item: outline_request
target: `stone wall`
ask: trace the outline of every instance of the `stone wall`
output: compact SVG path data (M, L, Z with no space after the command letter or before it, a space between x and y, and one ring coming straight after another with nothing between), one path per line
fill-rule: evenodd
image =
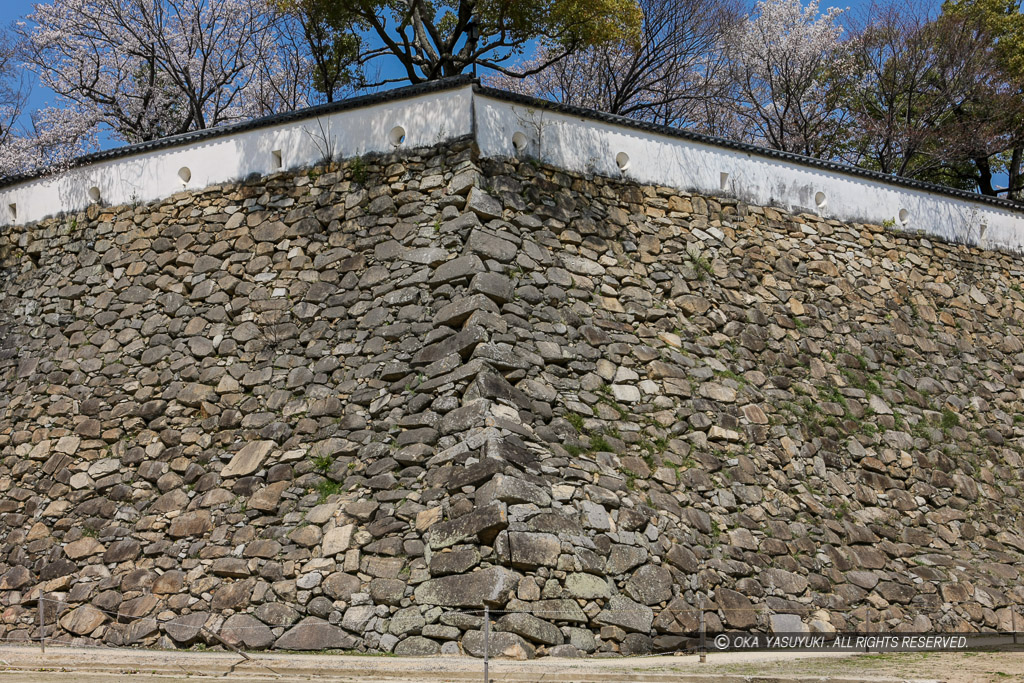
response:
M406 654L482 651L481 607L493 608L497 648L511 656L675 649L696 632L702 604L709 629L968 631L1015 628L1024 592L1018 581L1023 544L1020 483L1024 404L1024 305L1021 259L884 230L564 172L532 163L478 159L471 141L179 194L157 204L93 209L0 235L0 638L37 639L40 595L47 637L71 642L180 647L223 640L246 648L383 650Z

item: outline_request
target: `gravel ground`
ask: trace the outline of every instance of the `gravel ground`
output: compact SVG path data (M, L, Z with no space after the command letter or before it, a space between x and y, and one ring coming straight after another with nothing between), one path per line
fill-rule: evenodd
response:
M920 679L942 681L946 683L995 683L1024 682L1024 652L997 652L933 653L911 653L860 655L848 659L778 660L755 664L733 662L716 665L713 670L722 674L756 675L770 677L803 677L820 676L850 677L858 675L867 679L873 677L889 677L896 680Z
M761 652L710 653L706 664L700 664L695 655L661 657L572 660L549 658L527 662L491 661L489 680L510 682L625 683L630 681L664 683L781 683L803 681L842 683L888 682L1001 683L1024 680L1024 652L914 653L871 655L862 654ZM36 647L0 646L0 680L29 683L158 681L162 683L193 682L207 678L233 681L289 683L314 680L335 683L455 682L483 680L483 660L461 657L407 658L317 654L252 654L249 661L229 652L159 651L49 647L43 656Z
M836 683L859 683L869 681L946 681L950 683L1001 681L1024 681L1024 653L998 653L866 655L773 652L767 653L711 653L706 664L700 664L696 655L662 657L573 660L548 658L529 662L492 661L490 681L523 682L624 683L629 681L687 683L735 683L752 681L782 683L789 681L830 681ZM30 683L114 681L119 682L147 680L170 682L212 679L288 683L315 680L335 683L454 682L483 680L483 661L464 657L409 658L353 656L325 654L253 654L248 661L228 652L150 651L131 649L87 649L50 646L43 656L36 647L0 647L0 680Z

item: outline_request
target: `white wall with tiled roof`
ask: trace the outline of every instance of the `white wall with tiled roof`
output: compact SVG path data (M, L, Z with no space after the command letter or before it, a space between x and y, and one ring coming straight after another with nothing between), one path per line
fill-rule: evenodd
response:
M475 99L478 144L484 156L530 155L567 170L617 176L645 184L657 184L708 195L728 195L755 205L780 207L793 212L807 212L844 221L891 225L895 229L917 231L955 242L1019 252L1024 246L1024 213L982 201L953 197L939 192L917 189L854 173L848 173L757 153L753 148L735 149L518 103L478 94Z
M81 210L94 202L112 205L157 200L178 192L318 163L327 147L337 158L433 145L473 134L484 157L531 156L566 170L599 174L705 194L732 196L756 205L771 206L847 221L883 224L970 245L1014 251L1024 250L1024 212L979 197L885 178L855 169L627 121L589 112L550 105L479 87L464 78L449 84L419 86L361 99L337 110L312 110L256 122L234 129L212 130L106 154L62 174L30 179L0 187L0 225L30 223L55 214Z
M82 210L93 202L116 205L162 199L185 189L193 190L246 177L253 174L266 175L283 169L307 167L320 161L326 148L337 158L426 146L471 134L471 89L468 85L458 89L424 93L413 98L393 100L230 134L205 136L192 141L79 166L61 174L41 177L0 189L0 224L33 222L58 213Z

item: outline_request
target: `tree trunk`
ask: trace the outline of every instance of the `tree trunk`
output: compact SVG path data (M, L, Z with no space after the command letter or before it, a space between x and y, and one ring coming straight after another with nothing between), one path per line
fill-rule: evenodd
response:
M975 157L973 161L978 171L977 181L980 194L988 196L996 196L996 192L992 185L992 173L988 157Z
M1020 200L1023 194L1020 186L1021 182L1022 161L1024 161L1024 146L1017 146L1013 148L1009 172L1009 179L1008 183L1009 191L1006 198L1014 200Z

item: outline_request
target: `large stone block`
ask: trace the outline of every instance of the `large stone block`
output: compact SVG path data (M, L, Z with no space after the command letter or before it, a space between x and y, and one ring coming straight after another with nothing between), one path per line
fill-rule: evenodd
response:
M716 599L723 614L725 623L729 626L741 629L750 628L757 625L757 617L756 612L750 600L739 592L724 588L717 588L716 593Z
M110 619L103 611L91 605L84 605L76 608L61 618L60 623L61 627L74 634L82 636L88 636L100 626Z
M163 630L174 641L181 644L189 644L199 637L206 622L211 615L207 612L193 612L186 615L176 617L163 624Z
M221 477L226 478L246 476L252 474L258 470L276 445L274 441L266 440L250 442L241 448L232 458L230 462L221 471Z
M416 603L422 605L433 605L447 607L482 607L486 605L502 605L506 603L518 584L519 575L503 567L492 567L467 574L446 576L429 580L417 586L414 593Z
M333 649L352 649L357 643L356 638L341 629L321 619L313 617L307 617L286 632L275 641L274 649L305 651Z
M569 597L588 600L597 599L606 599L611 597L612 590L607 579L593 574L583 573L573 573L566 576L564 584Z
M499 535L495 543L495 553L500 557L505 558L513 567L521 569L534 569L541 566L556 567L561 550L561 543L556 535L545 533L517 532L510 531Z
M474 511L455 519L435 524L431 527L428 538L430 547L435 550L446 548L476 538L489 542L503 529L508 525L507 512L504 504L496 503Z
M550 646L563 644L564 639L560 629L551 623L525 613L511 613L503 616L496 622L496 628L500 631L515 633L531 641Z
M540 507L548 507L551 503L551 495L539 486L518 477L501 474L496 474L490 481L479 487L476 493L476 505L487 505L494 501L499 501L507 504L532 503Z
M625 586L625 592L636 601L646 605L654 605L672 599L672 576L668 569L655 565L644 565L635 571Z
M489 657L510 659L522 661L535 658L535 648L520 636L514 633L492 631L487 643ZM471 656L480 658L484 656L485 648L485 634L481 631L470 631L464 635L462 643L465 652Z
M210 512L206 511L184 513L174 518L168 531L168 535L173 538L179 538L196 536L200 536L213 529Z
M270 628L254 617L246 614L236 614L231 616L225 621L220 630L219 635L226 641L237 647L248 649L264 649L272 645L275 639Z
M617 626L627 631L646 633L650 631L653 620L653 610L647 606L639 604L622 595L614 595L606 604L604 609L593 619L595 623L605 625Z

